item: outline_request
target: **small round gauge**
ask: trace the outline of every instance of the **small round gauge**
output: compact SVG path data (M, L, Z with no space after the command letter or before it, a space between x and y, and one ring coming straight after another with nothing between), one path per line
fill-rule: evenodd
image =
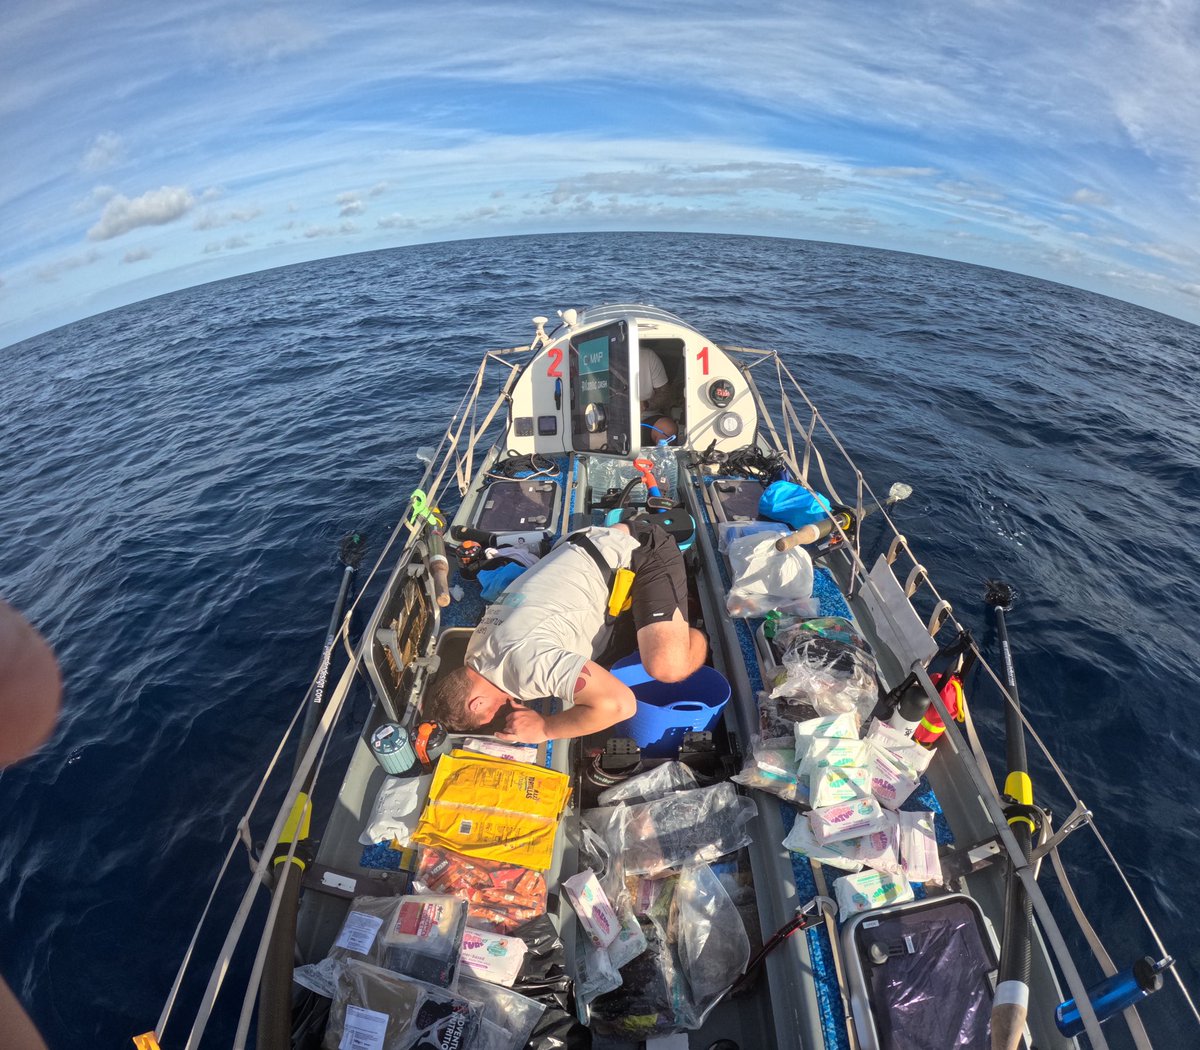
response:
M714 422L715 429L722 437L736 437L743 430L743 420L736 412L728 411L719 415Z
M714 407L723 408L729 405L733 399L735 393L733 383L726 379L717 379L710 384L707 390L707 395Z

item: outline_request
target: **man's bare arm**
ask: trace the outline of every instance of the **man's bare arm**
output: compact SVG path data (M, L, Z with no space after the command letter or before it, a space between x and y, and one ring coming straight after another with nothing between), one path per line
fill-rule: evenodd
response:
M579 737L607 728L624 719L631 717L636 708L636 701L630 688L593 661L588 661L582 669L575 685L574 706L556 714L545 717L527 708L520 708L509 714L504 732L496 734L500 738L529 743L540 743L546 740Z

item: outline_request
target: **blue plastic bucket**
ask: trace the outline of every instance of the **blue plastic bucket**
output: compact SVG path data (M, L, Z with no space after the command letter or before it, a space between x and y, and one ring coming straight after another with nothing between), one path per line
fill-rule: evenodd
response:
M705 665L682 682L664 683L652 678L641 664L639 654L635 653L613 664L612 674L631 688L637 701L636 713L631 717L613 727L613 735L631 737L648 757L674 757L678 752L684 734L689 731L705 731L715 726L731 694L730 683L715 669Z

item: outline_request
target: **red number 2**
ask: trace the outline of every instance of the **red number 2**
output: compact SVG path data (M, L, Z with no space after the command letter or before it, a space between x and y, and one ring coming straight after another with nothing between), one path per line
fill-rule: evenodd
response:
M560 348L551 348L548 353L551 362L547 371L547 376L551 378L561 378L560 366L563 358L563 350Z
M705 345L697 354L697 359L702 362L702 375L706 377L709 373L709 348Z

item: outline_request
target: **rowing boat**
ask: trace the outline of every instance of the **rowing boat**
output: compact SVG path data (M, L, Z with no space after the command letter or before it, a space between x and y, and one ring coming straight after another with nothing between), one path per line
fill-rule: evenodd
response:
M512 989L537 1005L530 1046L683 1046L763 1048L1039 1047L1107 1046L1108 1018L1121 1013L1134 1046L1150 1046L1134 1005L1159 986L1171 960L1152 929L1155 954L1126 971L1126 946L1115 962L1074 902L1067 875L1074 836L1100 834L1081 802L1056 827L1036 796L1024 755L1026 733L1003 615L1012 593L996 587L988 594L1004 643L997 673L892 520L905 487L878 494L777 352L719 345L676 316L648 305L612 305L536 318L531 344L486 353L378 562L383 594L354 642L342 601L360 549L355 537L320 670L291 727L300 741L282 804L261 844L240 830L254 869L202 995L185 1045L201 1046L219 997L243 999L233 1044L264 1047L418 1046L413 1026L369 1019L397 988L374 931L400 928L399 904L466 890L479 872L534 870L543 894L529 913L471 902L468 923L520 941L526 919L537 926L543 969ZM431 687L463 662L472 631L519 573L576 531L633 517L665 525L685 555L692 621L708 638L705 673L668 686L649 679L615 623L603 656L638 698L637 715L601 732L521 750L492 737L446 734L421 709ZM566 785L538 853L518 853L521 843L431 840L428 815L459 769L512 772L524 783ZM444 1026L423 1045L506 1045L494 1011L453 980L425 1003L462 1003L463 1027ZM355 683L367 681L371 700L347 763L331 759L332 730L352 715ZM970 712L973 696L1005 707L1008 741L980 741ZM381 791L409 792L406 830L378 833ZM172 1045L166 1031L185 979L186 960L157 1025L138 1046ZM340 640L348 664L326 697L329 658ZM227 975L236 956L249 976L232 996ZM1042 889L1044 860L1055 873L1054 909ZM769 494L808 501L804 519ZM1000 783L987 750L1006 751ZM254 909L265 890L271 897L265 920ZM253 924L259 941L238 949ZM468 882L437 881L454 869ZM597 928L615 920L620 939Z

